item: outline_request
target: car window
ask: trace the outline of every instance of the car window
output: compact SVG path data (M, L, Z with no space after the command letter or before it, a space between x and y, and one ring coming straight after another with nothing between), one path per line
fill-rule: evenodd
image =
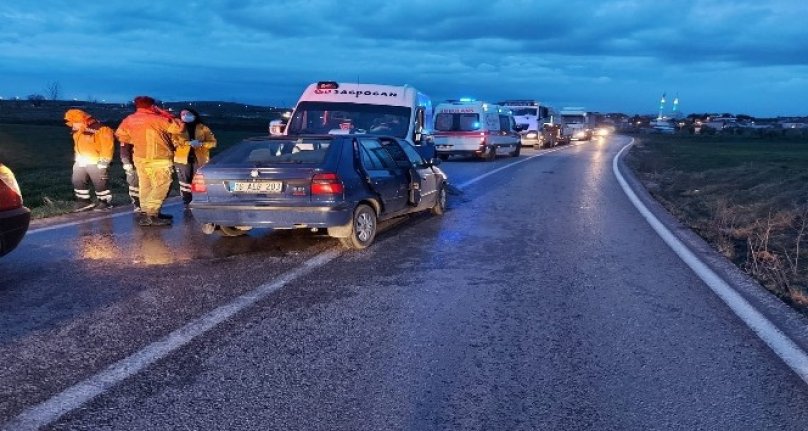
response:
M427 167L427 163L421 156L415 148L406 141L400 141L395 145L399 148L405 153L407 158L414 168L418 169L422 169Z
M246 140L216 156L212 162L217 164L248 165L253 165L257 166L280 163L313 164L319 164L323 162L331 145L331 140L303 139L291 140L285 139L279 140L267 139L259 140Z
M382 139L381 142L383 146L386 151L394 161L398 167L403 168L409 168L412 164L412 163L402 148L395 139Z
M397 166L395 162L390 156L388 152L384 149L379 141L375 139L360 139L359 142L360 159L363 167L368 170L386 170L393 169Z

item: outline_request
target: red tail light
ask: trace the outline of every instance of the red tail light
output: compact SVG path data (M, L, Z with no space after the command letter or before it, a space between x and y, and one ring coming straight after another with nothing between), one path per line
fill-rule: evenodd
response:
M18 208L22 207L23 203L19 187L13 174L10 169L1 164L0 165L0 210L5 210Z
M342 194L344 191L344 186L336 173L318 173L313 176L311 182L311 195L331 195Z
M20 195L16 193L13 189L6 185L4 182L0 181L0 211L22 207L22 199Z
M191 191L194 192L203 193L207 191L206 185L204 181L204 175L196 173L193 178L191 185Z

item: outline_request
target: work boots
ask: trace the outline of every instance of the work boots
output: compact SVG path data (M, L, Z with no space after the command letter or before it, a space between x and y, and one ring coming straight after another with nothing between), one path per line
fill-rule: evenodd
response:
M91 200L87 199L77 199L74 204L73 212L78 212L87 211L92 209L96 206Z
M160 218L159 216L148 215L146 214L141 214L138 219L138 226L170 226L172 223L171 219Z
M103 200L99 200L93 209L93 210L98 211L108 210L108 209L112 208L112 204L108 202Z

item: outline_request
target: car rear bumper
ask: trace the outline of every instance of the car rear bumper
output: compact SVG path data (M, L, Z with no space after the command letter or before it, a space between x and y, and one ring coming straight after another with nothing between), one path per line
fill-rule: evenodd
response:
M323 228L341 226L349 223L353 214L353 207L346 203L333 206L288 207L284 206L260 206L254 205L192 202L190 206L194 218L201 223L209 223L227 226L247 226L259 228L287 229L300 228Z
M537 138L531 138L521 137L520 142L521 146L532 146L539 145L541 141Z
M28 208L22 207L22 208L0 212L0 257L13 250L18 245L25 235L30 224L31 214Z

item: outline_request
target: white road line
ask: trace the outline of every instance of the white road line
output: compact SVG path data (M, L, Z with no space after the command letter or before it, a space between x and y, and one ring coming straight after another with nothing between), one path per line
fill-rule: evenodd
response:
M65 390L44 402L26 410L4 426L4 430L36 430L55 421L68 412L78 408L97 396L105 392L125 379L138 373L150 365L189 343L195 338L207 332L246 308L264 299L286 285L333 260L341 254L341 250L335 249L319 254L306 261L299 267L280 276L270 283L263 284L254 290L240 296L231 302L215 309L181 327L162 339L147 346L138 352L111 365L97 374Z
M741 320L749 327L806 383L808 383L808 355L770 321L747 301L717 274L704 263L656 218L640 200L628 184L620 172L618 165L618 160L624 152L634 144L634 138L613 158L613 171L624 192L644 218L668 245L715 294L720 297Z
M30 235L55 230L67 227L76 226L101 220L133 215L134 214L128 211L124 212L111 213L94 217L87 218L83 218L79 220L68 222L37 228L29 229L25 235ZM174 202L163 205L163 208L178 206L181 202Z
M482 175L462 183L457 186L459 189L463 189L479 181L504 170L533 159L554 152L563 150L570 147L575 146L582 145L581 143L565 146L556 148L542 152L503 166L488 172Z
M219 307L190 322L158 341L150 344L141 350L113 364L96 374L66 389L40 404L28 408L3 426L2 430L29 431L37 430L54 422L67 413L78 408L107 391L125 379L134 375L189 343L245 309L266 298L286 285L333 260L341 254L341 249L333 249L319 254L309 259L298 268L281 275L276 279L238 297L229 303ZM542 155L563 149L557 148L520 160L474 178L462 184L461 188L477 182L497 172ZM91 219L42 228L48 230L90 222ZM120 216L114 214L98 219Z

